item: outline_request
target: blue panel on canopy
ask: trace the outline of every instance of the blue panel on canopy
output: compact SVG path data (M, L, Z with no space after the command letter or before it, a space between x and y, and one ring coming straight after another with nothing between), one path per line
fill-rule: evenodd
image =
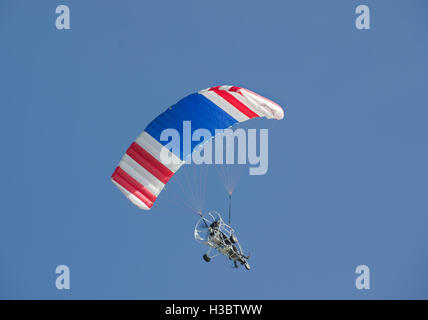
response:
M190 154L183 154L183 121L191 121L191 129L192 135L195 130L203 128L209 130L213 137L215 134L215 130L228 128L237 122L236 120L208 99L202 95L197 93L194 93L184 98L161 114L156 118L146 127L145 131L158 141L163 145L167 145L168 141L160 141L160 135L163 130L170 128L177 130L180 134L181 139L180 146L180 154L175 154L183 160ZM191 153L200 142L201 141L192 141Z

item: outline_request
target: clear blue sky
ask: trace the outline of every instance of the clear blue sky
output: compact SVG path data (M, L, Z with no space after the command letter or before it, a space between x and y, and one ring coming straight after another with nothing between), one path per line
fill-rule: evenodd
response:
M0 187L0 298L50 298L59 299L114 298L173 299L236 298L428 298L428 186L427 118L428 114L428 1L161 1L10 1L0 1L0 136L2 177ZM126 200L109 179L123 152L153 117L182 97L203 88L224 83L247 87L287 107L286 119L276 125L262 119L258 126L270 128L269 174L259 177L243 177L234 194L234 224L243 245L251 251L252 271L233 270L223 256L207 264L200 258L206 249L193 240L193 228L198 216L175 205L162 194L149 214L140 211ZM226 211L226 195L214 173L210 172L206 208ZM55 7L61 3L71 6L71 31L55 30ZM55 287L55 266L66 263L71 268L71 291L58 291ZM371 11L371 31L359 31L354 27L356 5L369 4ZM367 264L371 271L371 291L357 291L354 285L356 265ZM171 189L179 185L171 180Z

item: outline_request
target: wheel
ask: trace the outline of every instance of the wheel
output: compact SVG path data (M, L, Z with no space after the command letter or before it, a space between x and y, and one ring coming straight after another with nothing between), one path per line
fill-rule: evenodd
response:
M246 262L244 265L244 267L248 270L250 270L250 265Z
M204 254L203 257L204 261L209 262L210 262L211 258L206 254Z
M229 240L233 243L237 243L238 241L236 237L232 234L229 239L231 239Z

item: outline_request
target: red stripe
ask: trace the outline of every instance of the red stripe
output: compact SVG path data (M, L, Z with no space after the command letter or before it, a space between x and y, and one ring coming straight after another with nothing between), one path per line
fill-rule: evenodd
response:
M152 202L156 201L156 196L139 182L120 167L118 166L115 171L113 175L119 176L133 186L150 201Z
M134 142L128 149L126 153L134 160L147 170L154 176L158 179L163 183L166 184L171 177L175 174L165 166L148 152L139 145Z
M152 207L153 203L156 199L156 196L147 189L123 170L119 167L117 167L112 176L113 180L119 184L129 192L138 198L150 208Z
M212 91L216 93L231 104L237 109L244 114L250 118L255 118L260 116L254 112L250 109L244 104L227 91L223 90L213 89Z
M242 92L239 90L243 89L241 87L233 86L227 91L236 92L242 96L243 96Z
M236 86L232 86L228 91L236 92L242 88Z
M216 87L212 87L209 89L210 91L219 89L221 87L219 86L214 86Z

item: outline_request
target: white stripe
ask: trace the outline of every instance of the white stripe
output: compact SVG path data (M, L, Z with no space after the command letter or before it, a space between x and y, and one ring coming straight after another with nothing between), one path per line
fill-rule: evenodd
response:
M135 205L139 208L145 210L149 210L149 207L145 204L139 199L135 196L129 192L119 184L115 181L112 178L112 181L125 196Z
M143 167L132 159L129 155L125 154L119 164L120 167L128 174L146 188L157 197L165 185Z
M228 102L213 91L201 91L200 93L215 104L220 108L224 110L228 114L239 122L247 121L250 118L241 112Z
M179 169L184 162L176 156L145 131L134 141L139 145L145 150L149 153L160 162L164 164L168 169L175 173ZM168 157L172 159L171 163L163 163L161 160L161 152L162 148L168 155Z
M278 120L283 119L284 115L284 111L279 105L272 101L253 92L247 89L241 89L241 92L248 101L248 103L258 110L258 114L267 118L271 119L273 118Z

